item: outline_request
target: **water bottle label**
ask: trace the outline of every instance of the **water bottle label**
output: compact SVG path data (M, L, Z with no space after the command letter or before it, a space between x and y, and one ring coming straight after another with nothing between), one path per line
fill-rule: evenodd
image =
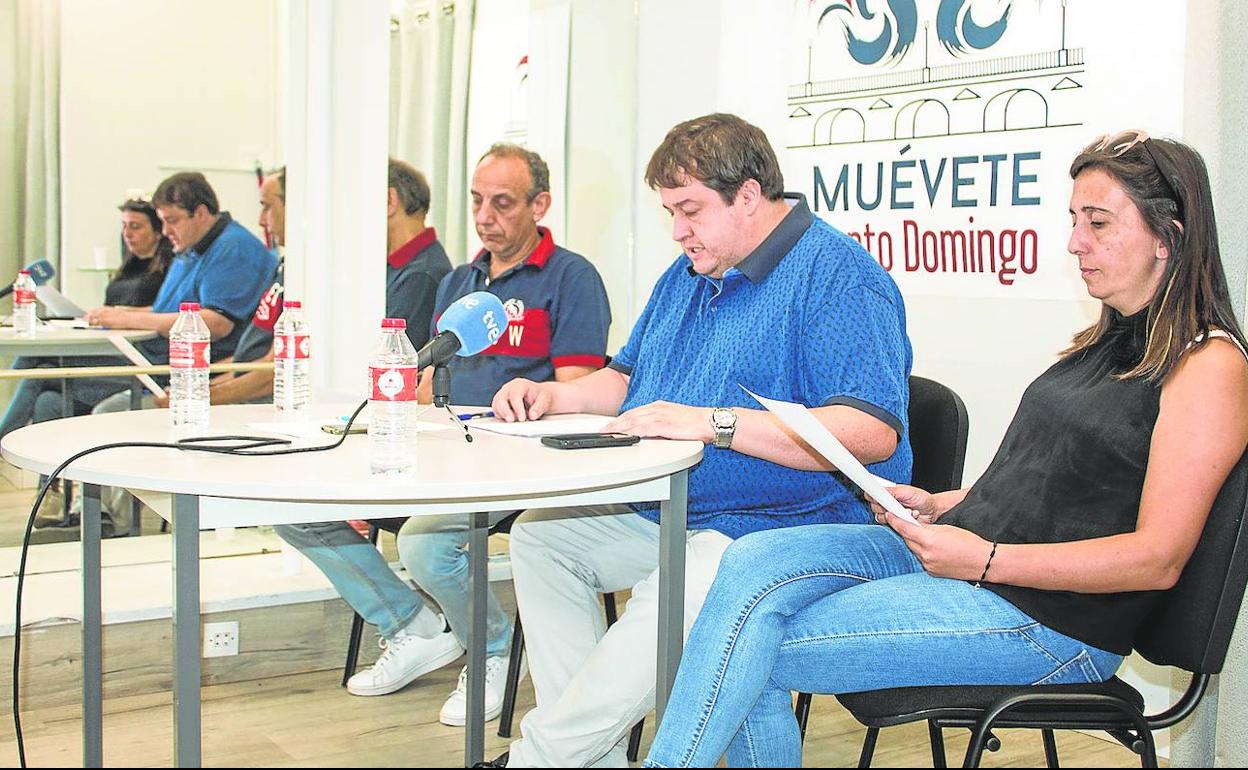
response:
M34 303L36 300L36 290L20 288L14 290L14 303L20 305Z
M172 368L187 369L207 368L209 365L210 343L206 341L179 341L171 340L169 347L170 356L169 364Z
M306 360L310 358L310 335L279 335L274 337L273 349L275 358Z
M371 399L378 401L416 401L418 371L416 367L405 367L370 367L369 371Z

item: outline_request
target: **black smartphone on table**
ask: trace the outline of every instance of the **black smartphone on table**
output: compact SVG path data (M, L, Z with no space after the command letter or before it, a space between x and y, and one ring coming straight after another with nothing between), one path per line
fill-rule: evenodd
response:
M542 437L540 441L543 445L559 449L576 449L627 446L640 442L640 437L634 435L619 433L579 433L575 434L551 435Z

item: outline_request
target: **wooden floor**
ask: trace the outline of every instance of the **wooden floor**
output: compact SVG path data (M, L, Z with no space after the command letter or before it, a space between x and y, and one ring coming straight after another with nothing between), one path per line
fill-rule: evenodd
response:
M448 667L394 695L369 698L354 697L338 686L339 672L322 672L204 688L204 766L317 767L462 767L462 730L439 725L435 717L459 667ZM106 766L162 767L172 765L170 698L166 695L148 695L106 700L105 759ZM77 708L60 707L25 712L23 718L28 761L31 766L73 766L81 763L80 721ZM815 698L804 762L807 767L853 767L856 763L863 731L831 697ZM1058 734L1059 753L1067 766L1106 767L1139 767L1135 757L1124 748L1084 734ZM882 732L874 766L885 767L931 767L925 726L909 725ZM985 758L984 766L1043 767L1044 758L1038 734L1004 730L1002 750ZM0 765L17 765L11 724L6 721L0 732ZM948 731L946 742L952 765L959 766L966 743L964 731ZM496 722L489 725L486 756L491 758L505 749L507 741L495 735ZM525 686L520 708L532 707L531 688ZM642 756L652 737L652 720L648 720Z
M203 689L203 745L205 766L428 767L462 767L463 731L438 724L436 714L456 680L461 660L390 696L365 698L351 696L339 686L339 669L208 686ZM107 766L161 767L172 765L171 698L166 692L105 698L105 761ZM27 757L30 766L72 766L81 764L81 715L77 706L50 706L22 711ZM830 697L815 698L804 762L809 767L854 766L864 730ZM1067 766L1138 767L1135 756L1119 746L1085 734L1058 734L1059 750ZM876 767L931 766L925 726L913 725L883 731L876 753ZM1044 759L1038 734L1004 731L1002 751L985 759L985 766L1041 766ZM0 481L0 544L11 545L20 537L19 515L23 523L34 492L14 489ZM17 756L12 721L5 713L0 718L0 766L16 766ZM966 742L964 731L948 731L946 744L953 765L959 765ZM495 736L496 722L489 724L486 757L492 757L504 750L508 741ZM9 700L9 660L0 661L0 697ZM521 714L534 704L528 680L522 685L518 709ZM653 719L647 720L642 756L652 739ZM499 600L511 605L510 590L499 590Z

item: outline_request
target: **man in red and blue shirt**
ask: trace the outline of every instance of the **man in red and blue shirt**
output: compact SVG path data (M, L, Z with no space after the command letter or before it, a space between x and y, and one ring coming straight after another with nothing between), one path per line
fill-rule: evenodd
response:
M456 300L475 291L489 291L503 300L510 326L496 344L474 357L456 357L450 361L452 402L464 405L489 405L499 387L517 376L536 381L569 381L604 367L607 333L611 318L605 287L595 267L583 256L556 245L549 230L537 224L549 209L548 171L536 153L511 145L496 145L482 160L473 176L472 197L473 220L484 247L471 262L457 268L439 284L434 321Z
M433 334L437 317L459 298L474 291L491 291L502 300L510 318L506 332L494 346L475 356L451 359L451 400L458 405L489 405L498 387L518 376L541 380L569 381L603 367L610 314L604 283L588 259L556 245L548 229L537 226L551 205L548 168L538 154L514 145L494 145L478 163L471 186L474 223L484 248L474 259L441 279L432 308L433 321L420 330ZM421 603L414 590L393 590L379 570L374 580L363 573L342 595L357 595L356 608L367 605L378 618L386 642L384 653L373 666L352 676L347 689L355 695L384 695L461 656L470 624L466 516L410 518L398 536L399 556L410 577L437 602L441 615ZM487 607L486 719L492 719L501 709L510 649L511 621L491 594ZM442 708L438 719L449 725L464 725L466 710L465 680L463 676ZM422 402L431 400L431 379L427 370L421 384ZM490 524L496 524L510 513L492 514ZM369 582L373 591L355 590Z

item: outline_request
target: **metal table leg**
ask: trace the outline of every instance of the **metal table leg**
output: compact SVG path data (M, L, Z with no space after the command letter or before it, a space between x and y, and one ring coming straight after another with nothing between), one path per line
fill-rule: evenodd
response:
M102 658L101 559L100 491L97 484L83 484L83 509L81 527L83 608L82 621L83 714L83 767L103 767L102 747L102 683L103 677Z
M483 760L484 750L484 723L485 667L487 638L488 540L489 513L472 513L470 517L470 526L468 550L470 561L470 593L469 612L471 619L470 627L467 635L468 659L465 747L465 766L471 767Z
M176 767L200 767L202 760L201 737L201 691L199 548L199 498L193 495L175 494L173 504L173 562L174 592L172 613L174 649L173 691L174 699L174 758Z
M141 516L142 504L135 495L130 494L131 517L130 522L130 536L135 537L141 535ZM132 380L130 390L130 407L132 411L141 409L142 404L143 386L136 376Z
M681 471L671 477L671 499L661 504L659 569L660 578L656 696L656 722L661 722L680 662L683 646L684 596L688 490L688 471Z
M73 417L70 389L70 380L62 377L61 381L62 397L62 418ZM71 512L73 483L63 478L61 484L63 495L63 519L68 522ZM64 357L57 357L57 365L61 368L65 367Z

